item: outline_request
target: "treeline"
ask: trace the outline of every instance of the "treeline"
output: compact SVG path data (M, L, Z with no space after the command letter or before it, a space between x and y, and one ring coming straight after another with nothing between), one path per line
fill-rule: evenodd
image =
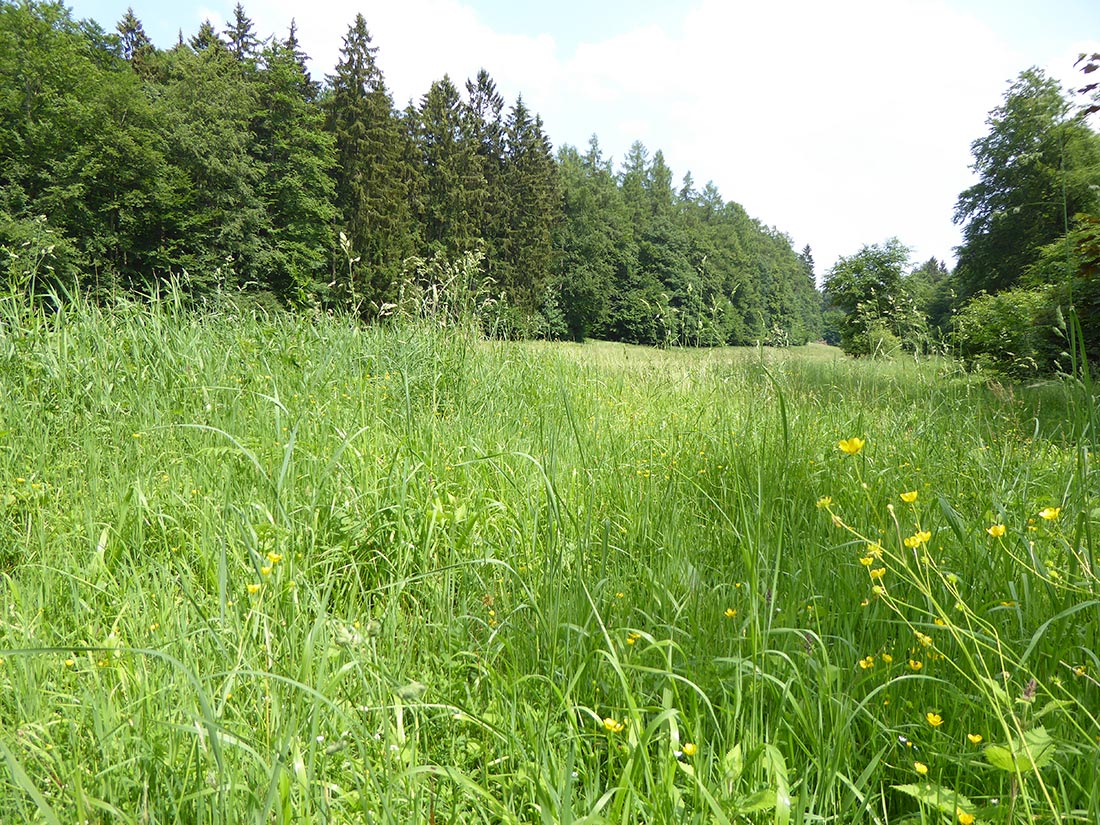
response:
M228 291L284 306L351 310L370 320L399 305L407 289L473 266L476 292L492 305L494 329L510 334L581 338L595 336L642 343L800 343L820 335L821 311L809 249L796 255L787 237L756 222L709 184L698 191L688 175L677 188L662 155L635 144L617 171L594 139L584 153L567 146L554 153L541 118L519 98L508 105L485 70L459 88L446 76L401 110L394 105L363 16L349 26L335 71L321 82L311 77L292 22L286 38L260 37L240 4L223 32L207 23L168 49L156 48L130 10L111 32L93 21L75 19L61 2L0 2L0 243L6 258L0 265L12 289L79 286L93 295L145 294L160 281L186 273L183 284L194 298Z

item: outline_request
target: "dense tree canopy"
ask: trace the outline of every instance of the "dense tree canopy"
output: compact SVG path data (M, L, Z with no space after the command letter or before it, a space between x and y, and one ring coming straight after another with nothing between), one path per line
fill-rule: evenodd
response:
M1006 93L1004 102L989 115L989 133L971 145L979 181L959 195L955 220L964 223L963 243L959 248L957 282L964 298L982 290L993 292L1014 286L1036 258L1039 248L1065 233L1069 216L1095 210L1100 200L1100 139L1080 118L1070 117L1070 105L1057 83L1035 68L1022 72Z

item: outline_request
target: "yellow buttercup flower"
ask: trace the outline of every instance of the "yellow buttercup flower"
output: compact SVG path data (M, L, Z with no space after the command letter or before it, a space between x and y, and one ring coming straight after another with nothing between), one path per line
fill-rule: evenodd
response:
M975 815L968 813L957 806L956 812L959 824L962 825L972 825L975 821Z
M913 491L903 492L900 494L900 498L906 503L912 503L916 501L918 497L918 491L914 490Z
M693 756L697 753L698 749L696 745L691 742L687 742L682 746L682 751L684 755L689 757Z
M926 719L929 724L933 727L940 727L943 723L943 719L939 714L928 712L926 715Z
M923 776L927 775L929 770L927 765L925 763L918 761L914 761L914 769L919 775Z
M255 594L259 592L261 588L261 585L257 583L249 583L246 587L248 594Z
M906 547L911 549L915 549L928 542L931 537L931 531L918 531L911 536L904 539L903 542Z
M922 646L927 648L932 646L933 642L932 638L926 634L916 631L915 634L919 642Z
M889 664L893 662L893 657L889 654L882 654L882 659L885 663Z
M999 524L994 524L987 528L986 532L992 537L997 538L1003 537L1005 535L1006 529L1005 525L997 523Z
M862 557L859 560L862 565L868 567L873 564L874 558L870 556Z
M283 558L282 554L272 551L267 553L266 557L272 565L276 564L282 560Z
M622 731L624 727L623 723L611 717L603 718L603 725L606 730L612 733L618 733Z
M1039 512L1039 516L1043 519L1048 521L1052 521L1058 518L1061 511L1061 507L1047 507Z
M848 455L856 455L862 450L865 445L865 440L857 437L851 437L851 438L840 440L838 446L841 451Z
M914 671L918 671L922 669L923 664L920 660L909 659L908 665L910 669Z
M737 610L731 607L732 608L728 608L724 611L724 615L728 618L734 618L737 614Z
M983 741L983 737L979 734L974 734L972 733L967 735L967 738L971 744L978 745Z
M869 655L859 661L859 667L864 670L869 669L874 667L875 660L873 655Z
M868 571L869 575L872 579L881 579L884 575L887 569L883 568L876 568Z
M830 506L832 504L832 500L831 496L823 496L817 500L816 505L817 507L822 508Z

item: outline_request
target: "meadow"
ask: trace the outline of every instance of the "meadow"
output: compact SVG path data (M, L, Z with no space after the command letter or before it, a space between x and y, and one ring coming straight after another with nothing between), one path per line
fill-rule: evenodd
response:
M0 821L59 823L938 823L1100 823L1100 486L1092 463L1096 416L1089 388L1068 382L1016 387L966 373L949 360L854 361L823 345L794 349L658 350L621 345L494 342L422 321L363 328L339 317L248 314L223 304L195 313L172 295L103 309L77 302L50 313L4 299L0 326Z

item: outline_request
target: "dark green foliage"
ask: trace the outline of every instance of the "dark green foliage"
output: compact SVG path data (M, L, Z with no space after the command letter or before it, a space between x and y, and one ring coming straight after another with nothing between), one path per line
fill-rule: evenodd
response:
M469 140L464 128L464 107L458 92L450 78L445 76L442 80L436 81L422 98L418 112L418 142L421 152L420 163L423 170L422 186L418 202L426 252L456 255L474 247L478 241L479 193L483 187L475 145Z
M270 234L270 218L265 211L261 190L265 168L255 155L251 129L259 113L259 91L250 71L223 46L215 44L199 51L176 49L169 55L165 82L159 91L163 105L162 118L170 139L169 155L174 202L164 213L167 222L165 260L188 271L194 289L206 291L221 287L235 288L262 281L267 239Z
M141 92L139 79L122 59L94 45L61 4L42 4L0 5L0 74L7 86L0 102L0 209L18 221L44 215L59 236L70 238L89 280L135 272L144 265L144 252L156 243L158 215L167 202L164 145L155 111Z
M333 245L332 228L336 213L333 203L334 185L330 175L335 163L333 137L322 129L323 114L309 102L314 93L312 84L304 70L301 53L293 48L293 30L286 44L272 43L262 54L265 70L259 77L259 114L255 126L257 153L267 169L259 188L270 222L270 235L262 266L269 287L285 299L301 303L316 295L324 284Z
M883 244L865 246L856 254L839 260L826 276L825 291L830 306L844 312L843 319L839 320L840 345L848 353L854 355L890 355L900 347L912 350L920 350L926 343L925 320L908 291L902 276L909 259L909 249L894 237Z
M157 51L146 33L142 24L134 14L132 7L128 7L125 15L116 26L120 40L121 57L131 63L135 71L142 75L144 68Z
M509 301L523 313L537 312L550 285L554 254L553 241L555 228L561 217L561 196L558 169L540 117L532 116L520 97L510 111L505 126L506 146L502 179L506 210L501 228L500 261L496 276Z
M575 338L597 336L648 344L801 343L820 334L820 298L814 286L812 260L794 254L788 237L753 220L737 204L725 203L712 183L698 190L689 174L678 189L664 157L636 142L617 176L594 140L585 156L566 146L555 158L542 118L520 98L509 108L485 69L465 84L465 100L447 76L433 84L418 103L396 113L362 14L349 27L338 64L324 91L309 76L293 22L286 40L263 38L239 2L221 35L209 21L168 50L157 50L130 8L110 34L91 21L76 22L61 3L1 2L0 9L0 233L11 281L68 287L78 280L102 294L121 290L145 294L176 274L192 298L229 290L249 293L249 301L351 308L367 318L391 312L418 278L414 255L444 271L477 272L476 293L491 297L493 332Z
M334 136L336 155L336 203L351 250L363 271L360 298L376 311L392 294L403 259L413 251L406 193L406 179L401 170L403 152L402 135L382 73L375 61L376 47L372 46L365 19L360 14L349 28L325 105L327 130ZM347 293L357 292L354 283L337 283ZM354 275L342 260L336 270Z
M960 294L966 298L982 290L992 292L1016 285L1029 265L1035 262L1040 247L1058 238L1066 229L1066 216L1081 212L1095 212L1100 200L1100 139L1083 121L1069 117L1069 105L1057 83L1035 68L1022 73L1005 95L1004 103L989 114L989 134L973 143L974 168L981 179L958 197L955 222L965 222L956 275Z
M579 341L605 330L611 308L613 288L636 264L636 251L632 243L632 234L621 193L615 183L609 166L603 159L597 140L593 135L587 153L583 156L573 147L563 147L558 156L564 200L564 219L558 227L555 245L559 252L556 280L569 337Z
M223 32L226 38L228 49L239 61L247 61L254 60L257 55L260 44L260 39L256 37L251 19L247 17L241 4L237 3L234 9L234 20Z
M912 297L919 311L927 318L930 327L941 332L946 330L950 321L955 298L955 279L942 262L933 257L912 271L905 279L905 285L908 292Z
M638 343L700 346L762 342L779 344L804 343L821 335L821 301L813 280L812 263L794 253L789 238L752 220L738 204L726 203L711 182L698 192L689 174L677 193L672 186L672 174L660 151L651 158L642 143L633 144L616 183L595 142L584 159L571 149L560 154L567 218L561 234L562 282L571 336L594 335ZM576 312L568 307L577 300Z

